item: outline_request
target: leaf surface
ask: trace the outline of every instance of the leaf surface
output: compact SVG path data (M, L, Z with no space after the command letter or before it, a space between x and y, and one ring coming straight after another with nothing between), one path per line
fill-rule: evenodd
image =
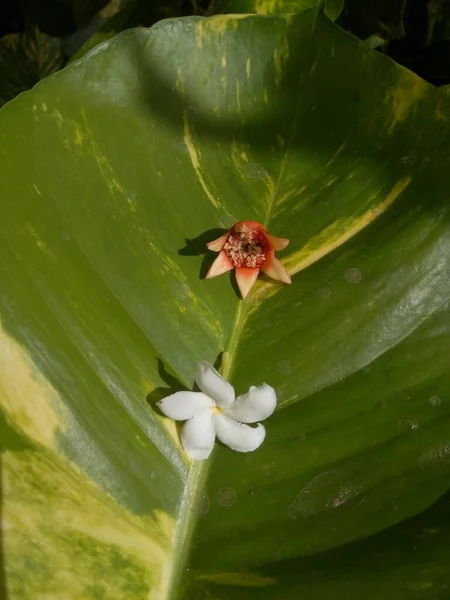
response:
M437 598L443 584L442 557L426 552L428 572L414 575L411 541L433 516L410 518L428 508L447 491L450 467L449 274L448 103L444 95L342 31L315 9L290 16L222 16L164 21L151 29L124 32L5 106L0 113L1 293L0 393L2 446L5 577L11 598L62 597L123 599L296 597L336 598L335 579L343 596L410 598L416 587ZM154 400L181 387L192 389L197 360L215 361L224 352L223 371L240 394L265 381L278 391L279 407L267 423L267 439L257 453L242 455L217 444L210 461L192 465L181 450L176 425L156 412ZM246 302L239 301L228 274L206 282L201 276L213 256L202 257L205 243L242 218L263 221L272 235L290 238L290 246L278 254L294 279L290 287L260 279ZM370 557L392 553L391 527L407 565L383 563L371 571ZM447 522L432 536L437 549L448 547Z

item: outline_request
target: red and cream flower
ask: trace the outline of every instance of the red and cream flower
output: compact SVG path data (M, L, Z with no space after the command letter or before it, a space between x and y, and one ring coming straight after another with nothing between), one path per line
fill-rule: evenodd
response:
M206 275L207 279L220 275L235 268L237 283L243 299L245 299L261 271L273 279L287 284L291 284L291 278L283 265L275 256L275 251L284 249L289 243L288 239L275 237L267 232L262 224L254 221L242 221L237 223L219 238L207 244L208 249L219 253Z

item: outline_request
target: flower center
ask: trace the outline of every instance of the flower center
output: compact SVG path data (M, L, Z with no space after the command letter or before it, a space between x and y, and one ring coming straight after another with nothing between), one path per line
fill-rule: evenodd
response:
M262 231L257 230L242 233L233 231L230 234L223 248L229 258L235 267L244 267L259 268L264 262L266 258L266 248L267 244Z
M211 412L214 414L221 414L223 413L223 409L219 407L217 405L212 407L211 408Z

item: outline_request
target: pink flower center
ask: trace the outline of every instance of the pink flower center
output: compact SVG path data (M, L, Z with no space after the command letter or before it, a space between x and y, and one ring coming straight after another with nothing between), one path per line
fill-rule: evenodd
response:
M261 230L254 230L245 233L241 233L234 231L231 232L223 248L229 258L235 267L243 267L258 268L266 261L267 243L264 234Z

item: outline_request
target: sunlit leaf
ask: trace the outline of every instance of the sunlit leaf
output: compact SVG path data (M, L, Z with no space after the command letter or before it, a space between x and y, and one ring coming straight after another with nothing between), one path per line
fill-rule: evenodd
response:
M220 0L217 4L216 9L226 13L241 13L276 14L298 12L317 6L319 0Z
M5 578L11 598L124 599L368 598L445 597L448 538L447 501L428 509L450 488L450 372L448 367L450 316L448 165L449 105L444 94L336 27L317 9L294 15L175 19L121 34L5 106L0 113L1 289L0 385ZM240 393L264 381L278 390L279 407L266 423L267 439L259 450L246 456L217 445L210 460L192 465L181 449L175 423L159 414L154 405L165 393L192 387L197 360L221 361L223 373ZM242 218L263 222L272 234L292 240L279 256L294 279L289 287L262 278L244 303L239 300L228 274L209 281L200 278L214 256L204 255L205 243ZM414 547L420 548L421 562L415 563Z
M323 6L326 14L330 20L336 20L343 10L344 0L216 0L211 3L211 9L212 13L226 13L245 14L254 13L264 15L289 14L303 11L312 8L319 8Z

